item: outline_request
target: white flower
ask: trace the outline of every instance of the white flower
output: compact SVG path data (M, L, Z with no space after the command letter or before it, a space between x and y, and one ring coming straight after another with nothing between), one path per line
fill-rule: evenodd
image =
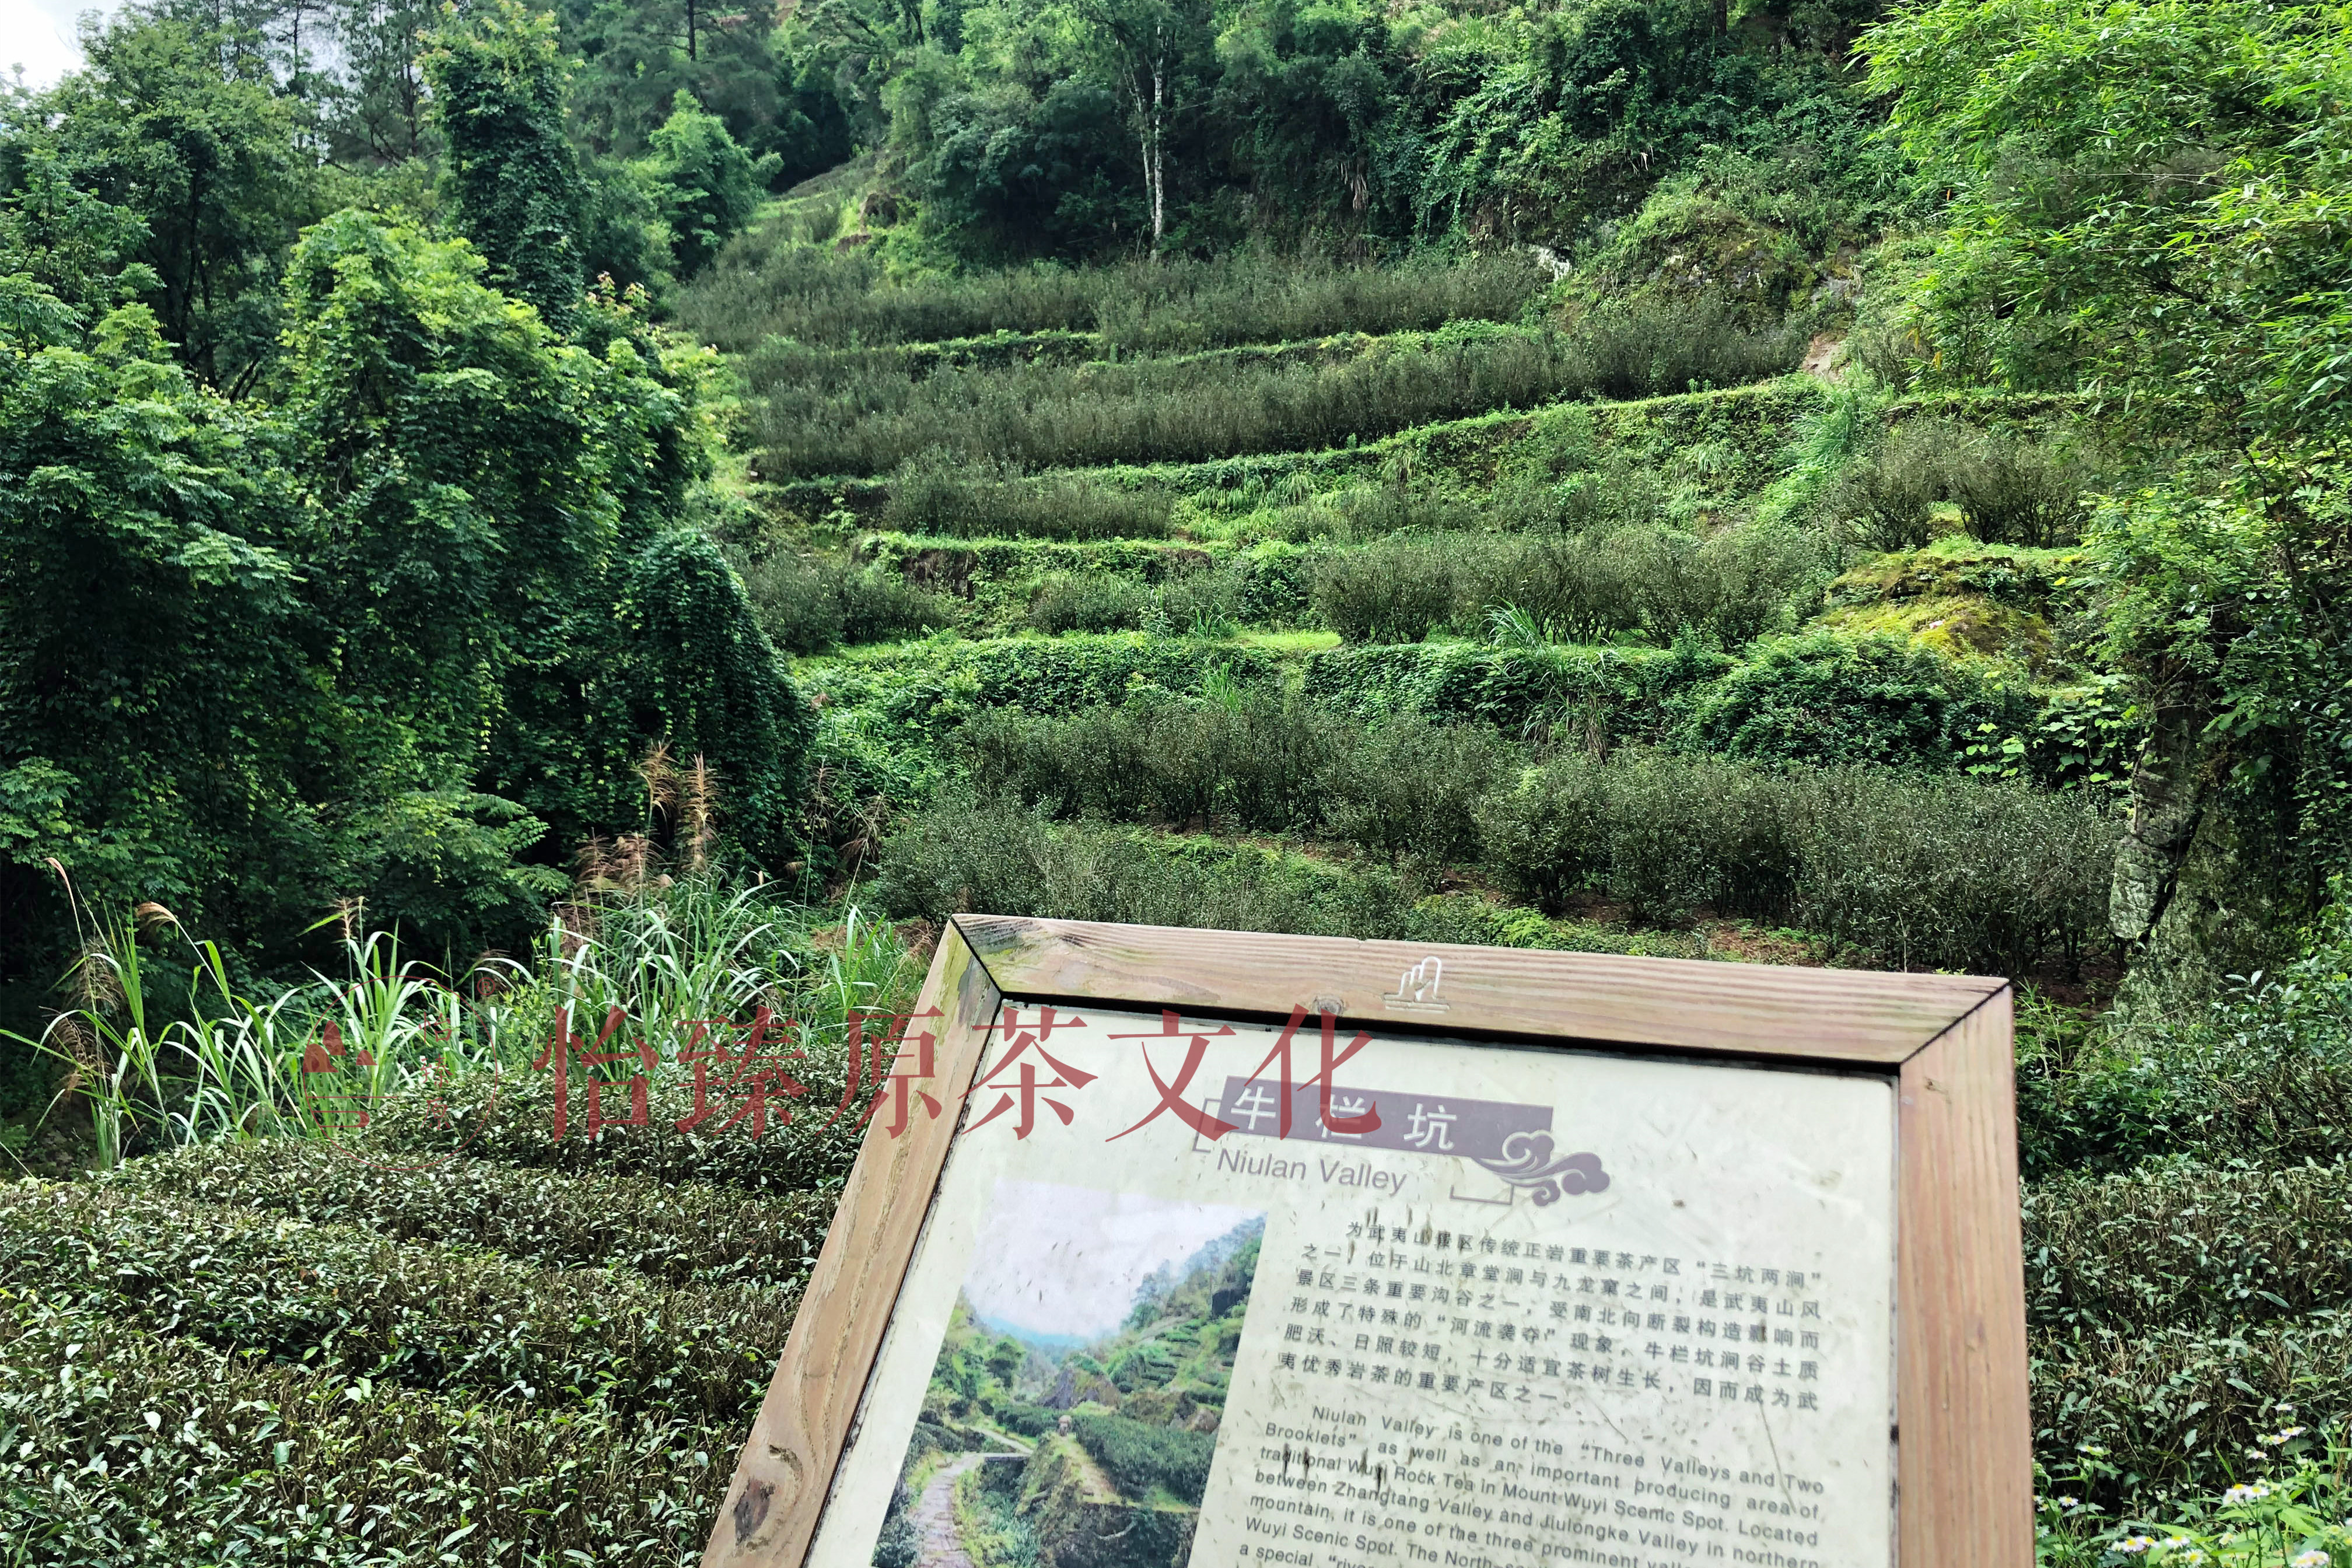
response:
M2237 1506L2254 1501L2270 1495L2273 1489L2267 1484L2259 1482L2233 1486L2226 1489L2222 1496L2222 1504L2226 1507Z
M2152 1537L2142 1534L2126 1537L2116 1544L2114 1550L2124 1554L2134 1555L2143 1553L2156 1544Z
M2054 1500L2057 1505L2063 1509L2072 1510L2080 1506L2079 1500L2071 1496L2060 1496Z
M2289 1568L2326 1568L2331 1560L2328 1553L2324 1551L2314 1549L2303 1552L2290 1560Z

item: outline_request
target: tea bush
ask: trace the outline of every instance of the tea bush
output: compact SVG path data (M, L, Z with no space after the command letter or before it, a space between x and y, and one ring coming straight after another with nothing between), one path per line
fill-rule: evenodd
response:
M472 1387L442 1394L406 1387L339 1361L322 1367L257 1359L107 1310L120 1303L14 1280L0 1297L0 1423L12 1440L0 1456L0 1510L12 1549L28 1561L108 1563L299 1560L361 1568L413 1549L463 1566L603 1556L684 1562L700 1551L759 1392L745 1375L746 1401L724 1422L625 1412L593 1400L551 1414ZM572 1383L569 1371L550 1367L541 1374Z
M1784 333L1717 332L1720 322L1690 318L1673 306L1667 315L1607 320L1567 334L1549 330L1462 330L1318 346L1312 353L1216 353L1183 358L1064 363L1040 361L982 367L942 366L919 380L904 368L861 357L824 362L821 374L779 377L761 389L752 410L761 478L883 473L919 457L1051 468L1123 463L1193 463L1255 452L1340 447L1420 425L1566 398L1633 397L1763 379L1792 369L1802 344Z
M1475 858L1478 847L1474 811L1511 753L1492 731L1475 725L1441 725L1410 715L1367 732L1296 697L1257 688L1229 692L1223 700L1148 700L1055 721L1001 711L974 718L958 735L958 751L975 790L1061 816L1085 816L1185 826L1208 824L1264 830L1322 831L1393 861L1408 856L1428 863Z
M2085 511L2085 479L2078 468L2038 446L2000 436L1986 436L1957 447L1948 462L1950 498L1958 503L1969 532L1983 542L2042 547L2071 543L2079 536Z
M1938 502L1957 502L1966 530L1981 542L2043 547L2071 542L2079 533L2085 509L2085 477L2078 466L2032 440L1983 431L1945 417L1906 418L1887 435L1869 459L1848 468L1823 498L1822 506L1856 543L1875 551L1913 550L1927 542L1934 530L1932 510Z
M975 788L1060 816L1088 816L1183 825L1213 820L1256 829L1307 828L1319 823L1329 774L1354 749L1359 732L1298 700L1262 686L1234 693L1230 701L1131 700L1121 707L1089 709L1061 721L1003 709L977 716L958 733L957 752Z
M14 1288L71 1297L231 1352L446 1394L464 1391L555 1410L593 1404L621 1415L671 1415L700 1422L733 1421L757 1402L774 1352L789 1329L795 1295L764 1287L658 1286L624 1273L534 1268L477 1249L395 1241L344 1226L310 1224L130 1190L24 1184L0 1191L0 1259Z
M1155 1486L1162 1486L1182 1501L1198 1506L1204 1491L1217 1435L1146 1424L1115 1415L1082 1411L1073 1417L1073 1435L1127 1496L1139 1500L1150 1497Z
M896 721L918 721L929 728L950 728L983 710L1013 706L1038 714L1060 714L1101 705L1116 705L1146 689L1193 694L1212 681L1247 686L1272 682L1280 670L1276 658L1262 650L1217 642L1129 634L912 644L813 667L804 675L805 685L828 701L871 707Z
M1870 768L1774 772L1730 762L1638 753L1605 761L1565 756L1531 772L1485 807L1486 856L1496 873L1553 908L1583 892L1626 903L1643 920L1676 920L1701 907L1794 925L1904 967L1948 967L2017 974L2053 961L2071 970L2104 931L2106 884L2120 826L2095 802L2016 784L1909 777Z
M1126 576L1154 584L1209 563L1221 553L1192 543L1144 539L1053 540L1032 538L950 539L877 531L861 537L856 547L859 559L883 572L904 576L908 582L979 603L1003 590L1014 590L1051 574Z
M960 538L998 536L1069 540L1164 537L1170 531L1172 500L1163 489L1123 489L1081 474L1047 474L1026 478L1005 464L954 462L929 456L908 462L894 476L882 517L888 527L904 531Z
M1362 721L1409 711L1486 722L1509 733L1542 733L1557 723L1572 724L1579 742L1599 744L1624 739L1660 739L1674 721L1677 698L1734 666L1730 656L1685 643L1670 649L1573 647L1502 647L1464 642L1351 647L1313 653L1303 661L1301 690L1320 704Z
M1436 864L1475 858L1481 845L1476 813L1494 780L1514 758L1490 730L1476 725L1441 725L1410 715L1380 727L1349 748L1349 754L1325 771L1326 814L1333 833L1393 862L1407 857Z
M1562 534L1505 537L1493 534L1393 535L1364 547L1321 556L1313 566L1312 605L1326 625L1352 643L1413 643L1440 628L1482 637L1497 611L1517 610L1542 640L1591 644L1638 637L1661 645L1694 630L1735 647L1793 619L1792 601L1834 574L1822 542L1789 528L1733 527L1704 539L1680 530L1650 526Z
M1357 550L1324 556L1312 568L1311 605L1325 625L1350 642L1416 644L1452 617L1456 593L1452 555L1442 545L1423 539L1391 539Z
M772 335L811 343L898 343L967 338L1007 329L1022 332L1085 331L1126 349L1189 350L1225 343L1280 342L1347 331L1389 332L1437 327L1450 321L1516 319L1544 286L1544 275L1522 255L1508 250L1469 261L1432 256L1385 268L1341 266L1318 259L1242 252L1203 261L1173 257L1083 270L1012 270L886 282L879 260L862 252L843 255L814 247L767 247L754 237L736 243L681 296L679 316L699 340L740 353Z
M1849 467L1823 498L1822 508L1859 546L1877 552L1913 550L1926 544L1933 533L1932 510L1947 491L1945 456L1955 440L1964 438L1958 428L1936 419L1906 420L1887 437L1868 460Z
M356 1226L394 1240L466 1244L491 1249L519 1263L555 1269L619 1267L667 1284L731 1283L777 1290L795 1287L812 1264L832 1215L830 1198L810 1192L765 1198L697 1180L623 1176L594 1170L574 1170L559 1180L501 1162L464 1157L404 1163L388 1151L373 1154L345 1140L273 1138L237 1143L198 1144L127 1163L111 1179L115 1188L278 1215L315 1224Z
M769 388L752 415L763 477L882 473L926 451L1049 468L1123 462L1194 461L1267 449L1330 446L1433 420L1545 402L1587 386L1583 363L1563 338L1516 335L1487 342L1412 343L1335 363L1259 362L1230 356L1073 365L1027 364L984 370L944 369L919 382L874 370L841 386L786 382Z
M2122 1333L2166 1326L2212 1332L2339 1306L2352 1297L2352 1166L2342 1163L2278 1165L2200 1163L2176 1154L2120 1174L2053 1174L2030 1187L2025 1205L2030 1316L2037 1330L2053 1333L2102 1330Z
M1147 586L1131 579L1097 575L1058 575L1042 582L1028 611L1028 623L1035 629L1045 634L1111 632L1138 629L1156 597Z
M948 597L921 590L892 574L780 552L740 568L747 593L762 626L778 648L793 653L814 653L833 647L888 640L952 626L960 620L962 608Z
M966 775L987 798L1046 815L1323 834L1393 860L1474 864L1556 911L1588 895L1622 907L1643 924L1675 924L1702 910L1802 927L1847 951L1905 967L1958 967L2012 974L2053 966L2071 974L2104 937L2106 881L2120 826L2097 799L2010 783L1921 777L1870 768L1780 771L1737 762L1634 751L1605 760L1572 753L1514 774L1514 751L1487 729L1406 717L1362 732L1300 699L1257 690L1228 703L1155 700L1054 721L1000 711L974 719L958 740ZM961 906L936 884L904 895L920 913ZM1015 878L1002 884L1006 897L1047 898L1047 884Z
M910 819L888 840L873 897L893 915L936 917L961 910L1136 923L1372 938L1407 936L1413 929L1413 900L1402 882L1385 873L1349 875L1246 847L1159 840L1132 831L1082 825L1058 829L1042 815L1012 804L949 798Z

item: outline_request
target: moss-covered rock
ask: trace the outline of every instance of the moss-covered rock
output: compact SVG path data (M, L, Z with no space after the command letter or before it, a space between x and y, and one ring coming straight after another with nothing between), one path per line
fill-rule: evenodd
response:
M2051 663L2055 639L2053 623L2075 606L2074 571L2083 563L2079 552L1985 545L1963 536L1950 536L1920 550L1889 552L1863 563L1836 579L1828 589L1819 624L1852 636L1885 635L1911 640L1951 658L1993 660L2040 674Z

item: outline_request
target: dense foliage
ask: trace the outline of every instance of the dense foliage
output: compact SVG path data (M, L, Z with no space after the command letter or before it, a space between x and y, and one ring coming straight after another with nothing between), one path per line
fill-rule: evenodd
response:
M140 3L89 28L82 69L0 96L0 1153L103 1178L0 1191L0 1534L36 1560L685 1561L693 1554L857 1137L841 1049L861 1010L905 1005L927 923L961 910L1704 958L1993 970L2021 983L2020 1107L2043 1560L2053 1566L2338 1551L2345 1385L2342 1129L2352 1121L2347 852L2346 132L2352 10L2315 0L1563 0L1559 5L1149 0L837 0L717 15L695 0ZM960 1523L988 1568L1034 1560L1087 1475L1139 1498L1197 1499L1237 1323L1202 1295L1059 1361L960 1319L901 1479L983 1447L1035 1445L957 1492ZM757 1142L689 1130L696 1083L665 1044L644 1130L551 1140L559 1091L529 1063L562 1010L614 1008L654 1037L751 1005L790 1017L805 1087ZM319 1138L296 1087L330 1021L394 1091L429 1081L470 1142L396 1094L362 1137ZM877 1560L902 1568L919 1550L903 1486Z

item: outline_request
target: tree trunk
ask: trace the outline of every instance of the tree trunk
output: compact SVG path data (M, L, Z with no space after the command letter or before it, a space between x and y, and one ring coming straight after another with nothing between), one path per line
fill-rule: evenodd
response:
M2143 942L2161 920L2176 889L2181 866L2202 818L2206 788L2202 740L2207 716L2202 703L2177 701L2159 708L2148 739L2134 768L2129 821L2116 853L2110 899L2110 928L2126 942Z
M1156 60L1152 71L1152 100L1150 121L1149 161L1149 181L1152 226L1152 254L1157 257L1164 236L1164 160L1163 156L1164 114L1164 71Z

